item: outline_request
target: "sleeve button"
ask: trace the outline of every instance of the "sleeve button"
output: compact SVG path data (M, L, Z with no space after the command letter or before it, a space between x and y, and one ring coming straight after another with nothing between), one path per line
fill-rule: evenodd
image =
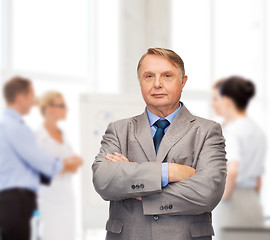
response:
M132 185L131 188L134 189L135 189L135 185Z
M144 188L144 184L142 184L139 186L143 189Z
M138 185L136 185L136 189L139 189L141 187Z
M171 205L169 205L169 209L172 209L174 207Z
M164 208L163 206L160 206L160 207L161 212Z

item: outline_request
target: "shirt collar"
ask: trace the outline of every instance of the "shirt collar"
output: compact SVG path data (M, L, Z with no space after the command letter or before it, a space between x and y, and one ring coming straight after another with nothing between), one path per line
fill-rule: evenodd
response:
M24 121L21 115L15 110L11 108L7 107L4 111L4 114L9 116L13 118L22 123L24 123Z
M169 121L170 123L171 124L173 120L180 110L181 110L182 106L181 102L179 102L179 108L177 109L172 113L164 118L161 118L152 113L147 107L147 112L150 125L152 127L157 120L161 119L165 119Z

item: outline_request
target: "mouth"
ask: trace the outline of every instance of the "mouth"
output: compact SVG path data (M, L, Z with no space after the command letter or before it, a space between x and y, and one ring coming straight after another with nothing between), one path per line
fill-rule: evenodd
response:
M161 98L167 95L165 94L163 94L159 93L161 94L155 93L157 94L153 94L150 96L157 98Z

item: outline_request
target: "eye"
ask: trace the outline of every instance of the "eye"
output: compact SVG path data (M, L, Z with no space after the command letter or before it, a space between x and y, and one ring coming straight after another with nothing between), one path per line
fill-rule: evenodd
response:
M165 77L168 78L172 76L170 74L166 74Z
M153 79L153 75L151 74L146 74L145 77L146 80L152 80Z

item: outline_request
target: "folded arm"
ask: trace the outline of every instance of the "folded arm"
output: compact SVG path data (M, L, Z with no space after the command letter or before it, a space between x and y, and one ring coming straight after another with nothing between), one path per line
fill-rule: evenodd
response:
M168 187L163 188L162 192L145 197L142 198L144 215L166 214L171 215L195 215L202 214L206 212L211 212L218 203L222 197L224 190L226 175L226 163L224 147L224 139L221 133L221 129L219 125L215 123L209 130L203 143L202 144L200 154L199 154L196 166L196 173L191 177L179 182L168 184Z
M121 153L120 144L115 130L114 123L110 123L101 142L101 146L99 154L96 157L92 166L93 174L93 183L96 190L103 199L108 201L121 200L131 198L136 198L142 196L146 196L155 193L161 192L161 163L151 162L140 163L123 161L119 162L111 162L106 159L106 154L113 154L116 152Z
M174 163L162 163L161 183L163 187L167 185L169 181L170 183L175 182L182 181L194 175L196 171L194 168L185 165ZM126 157L119 153L115 152L114 154L106 154L105 158L112 163L129 162L129 161ZM140 197L136 197L137 200L142 200L142 198ZM163 174L167 176L164 177ZM167 180L163 180L163 178L165 179ZM162 172L165 171L167 172Z

